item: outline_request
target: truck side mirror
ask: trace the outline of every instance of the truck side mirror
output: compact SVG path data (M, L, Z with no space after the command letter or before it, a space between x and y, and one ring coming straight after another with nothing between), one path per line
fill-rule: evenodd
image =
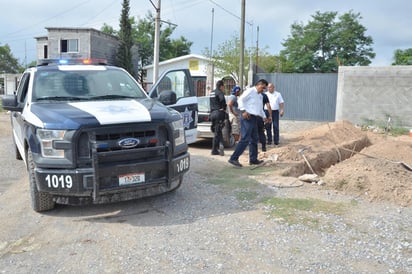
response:
M177 100L176 97L176 93L170 90L165 90L161 91L158 98L160 102L164 104L165 105L171 105L176 104Z
M2 97L2 103L3 109L11 111L17 111L21 112L22 111L22 107L20 106L19 105L17 101L17 96L15 95L7 95Z

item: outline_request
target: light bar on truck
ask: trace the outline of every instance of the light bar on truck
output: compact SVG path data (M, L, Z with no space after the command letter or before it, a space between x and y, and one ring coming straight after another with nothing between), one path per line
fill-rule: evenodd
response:
M102 58L96 59L87 58L85 59L42 59L38 60L37 65L37 66L58 65L82 65L80 64L87 65L107 65L107 60Z

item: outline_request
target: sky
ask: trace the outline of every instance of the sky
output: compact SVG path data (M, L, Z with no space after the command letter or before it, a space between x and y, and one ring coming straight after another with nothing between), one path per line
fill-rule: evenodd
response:
M372 61L372 66L389 66L393 61L393 54L396 49L403 49L412 48L412 32L410 28L412 24L412 0L347 0L343 1L333 0L245 0L246 5L245 14L245 46L265 48L268 53L277 55L283 48L282 44L290 34L292 24L297 22L307 24L316 12L338 12L338 16L351 11L361 14L360 23L367 29L365 34L372 37L374 42L372 46L376 56ZM118 30L122 4L123 0L73 0L69 1L41 0L32 1L22 0L9 1L1 0L2 14L0 18L0 45L9 44L13 55L23 65L36 60L35 37L47 35L46 27L75 27L100 29L105 23ZM241 0L161 0L161 20L171 22L177 26L171 38L183 37L192 42L191 53L198 54L204 53L206 48L215 50L219 45L240 33L241 25ZM155 13L154 5L157 5L159 0L130 0L130 15L138 19L145 17L149 11Z

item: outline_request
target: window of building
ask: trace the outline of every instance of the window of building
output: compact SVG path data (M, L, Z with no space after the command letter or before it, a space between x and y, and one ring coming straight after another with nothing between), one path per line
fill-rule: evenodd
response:
M48 46L46 45L44 45L43 52L43 58L47 59L48 57Z
M61 52L78 52L78 39L68 39L66 40L61 40Z

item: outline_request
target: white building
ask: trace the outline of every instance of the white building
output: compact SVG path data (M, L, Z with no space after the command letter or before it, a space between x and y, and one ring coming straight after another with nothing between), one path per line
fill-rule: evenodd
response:
M0 95L13 95L13 94L17 89L18 83L20 79L21 75L22 74L13 74L3 73L5 74L0 74Z
M158 70L160 76L164 72L170 69L189 69L192 77L194 81L194 85L196 90L197 96L201 96L206 95L206 86L210 85L212 89L214 86L207 83L213 83L211 79L209 58L208 58L201 55L191 54L188 55L182 56L164 61L159 63ZM149 65L142 68L146 71L146 76L144 82L146 90L150 90L153 83L153 65Z

